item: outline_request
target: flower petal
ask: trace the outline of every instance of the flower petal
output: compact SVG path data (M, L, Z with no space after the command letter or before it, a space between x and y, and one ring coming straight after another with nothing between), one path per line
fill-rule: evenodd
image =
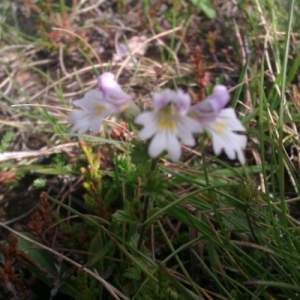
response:
M244 149L245 149L245 147L243 148L238 148L236 149L237 155L237 157L240 162L240 163L244 165L246 162L245 155L243 151L241 150ZM244 141L241 140L241 144L243 144L245 140L247 142L246 136Z
M109 72L105 72L98 77L98 84L102 91L105 96L106 96L112 92L118 91L122 91L122 89L115 79L115 75Z
M155 123L157 122L156 118L156 114L153 112L141 112L135 119L135 123L140 125L144 125L145 126L150 123L150 124Z
M105 100L111 104L119 106L119 107L124 106L128 104L132 101L129 95L122 90L111 90L110 92L105 95Z
M156 157L160 154L166 149L170 157L173 161L175 161L179 159L181 154L181 147L179 142L175 134L171 131L167 129L165 129L157 132L157 133L151 141L148 150L149 155L154 158L155 157Z
M171 159L171 160L176 161L180 159L181 153L181 146L175 134L172 132L168 130L166 133L167 149L167 151Z
M166 136L165 132L161 130L162 131L158 131L151 141L149 146L148 151L149 155L153 158L157 157L160 154L165 150L167 149L167 143Z
M182 142L184 145L192 147L195 146L196 142L195 144L195 139L193 135L189 132L188 131L185 135L181 135L180 137L182 141Z
M213 90L210 101L214 107L215 111L220 112L226 105L229 101L230 97L230 95L226 86L222 85L216 85ZM209 96L208 98L210 98Z
M90 128L95 135L99 130L102 120L111 114L120 113L125 110L127 110L131 113L137 114L139 110L138 106L131 100L130 96L123 91L120 85L116 82L112 73L107 72L98 77L98 82L102 91L92 90L86 92L83 98L74 101L74 105L85 109L85 111L76 110L72 111L68 117L68 121L74 124L70 133L77 131L80 133L86 132Z
M157 130L157 122L156 118L155 113L151 112L143 112L136 117L135 122L137 124L144 125L144 128L139 131L138 137L142 139L146 139L150 138L154 135Z
M98 116L98 117L94 119L92 123L90 124L92 133L95 134L97 134L99 132L100 126L105 116L101 115Z
M180 115L186 115L188 112L190 108L191 100L189 94L185 93L180 89L178 89L174 96L174 101L179 111Z
M150 126L146 126L142 129L141 129L138 135L139 138L142 139L148 139L150 138L156 133L157 129L156 127Z
M230 159L235 159L237 154L239 160L243 165L245 162L245 158L242 150L246 148L247 140L246 136L235 133L234 131L245 131L245 128L237 118L233 109L224 109L220 114L217 119L213 122L209 122L203 123L203 127L212 135L213 148L215 155L219 155L223 148L225 152ZM228 116L232 116L234 118L228 118Z
M132 101L130 96L126 93L124 92L122 88L117 82L115 79L113 74L109 72L104 73L98 77L98 84L102 91L106 102L111 104L114 105L119 106L119 111L127 110L131 113L136 115L139 111L139 109L136 104Z
M188 146L194 146L195 144L195 139L192 134L194 132L202 132L203 130L200 123L186 116L181 116L180 120L177 123L177 136L182 140L183 144L187 145Z
M203 132L203 127L201 124L201 123L194 119L189 117L190 116L182 116L178 119L177 123L178 125L178 129L182 131L183 133L188 131L192 132L197 133Z
M173 95L172 90L168 89L164 89L161 93L152 92L153 103L154 111L156 112L164 106L170 103L171 100Z
M242 124L237 117L235 112L233 108L226 108L221 111L218 116L218 119L223 121L227 123L230 128L235 131L246 131L246 129Z
M159 111L162 107L172 103L176 105L179 111L179 114L184 115L186 115L190 108L190 104L191 102L189 94L186 93L179 89L176 91L168 89L164 89L161 93L152 93L153 101L154 105L154 111Z
M139 133L139 138L149 138L153 137L148 149L148 152L151 157L156 157L166 149L172 160L179 160L181 153L181 146L179 141L179 137L184 144L191 146L195 145L195 140L193 136L194 132L203 132L203 126L196 120L187 115L190 108L190 96L181 90L173 91L175 90L166 89L159 93L152 93L154 110L151 112L146 112L142 113L135 118L135 123L143 125L144 127Z
M214 88L213 93L207 97L207 98L195 105L191 106L191 111L200 122L203 122L212 121L218 116L220 112L228 102L230 98L229 92L228 91L226 87L222 85L216 85Z
M69 123L74 123L74 124L69 134L73 134L74 132L78 131L79 134L86 132L90 127L90 123L91 115L89 111L77 110L73 110L69 115L67 119Z
M88 128L91 128L93 134L97 134L99 130L102 120L113 112L112 110L106 109L105 110L100 112L101 113L97 113L97 110L83 110L75 109L68 115L67 120L69 122L74 124L69 134L73 134L74 132L78 131L78 135L84 133L90 129Z
M93 109L95 104L99 103L100 104L104 102L104 101L103 95L101 91L93 90L91 90L85 93L83 98L78 100L73 101L73 103L75 106L84 108L88 110L92 110Z
M140 109L131 99L127 105L126 103L123 107L123 110L126 111L132 115L135 116L140 113Z

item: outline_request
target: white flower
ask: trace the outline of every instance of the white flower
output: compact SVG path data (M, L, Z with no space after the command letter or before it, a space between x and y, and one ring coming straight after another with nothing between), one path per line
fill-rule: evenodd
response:
M215 155L219 155L223 149L229 158L232 159L238 158L241 164L245 164L245 157L243 151L246 147L247 141L247 136L236 134L235 131L246 131L246 129L238 119L233 108L222 109L228 102L230 97L227 88L222 85L216 85L211 95L199 103L191 107L190 116L198 120L200 123L203 129L207 130L212 136L212 142Z
M192 132L201 132L201 127L199 123L186 115L188 114L190 107L190 96L181 90L175 91L169 89L165 89L160 93L152 93L154 110L150 112L144 112L137 116L135 120L135 123L143 125L144 127L139 133L139 138L148 139L154 136L151 141L148 150L149 155L152 157L157 157L162 151L166 150L173 161L178 160L181 154L181 147L178 138L182 140L183 144L190 146L195 146L195 141Z
M92 133L94 134L98 133L101 124L104 118L116 113L120 113L126 110L133 114L139 113L139 107L131 100L130 96L123 91L120 85L116 82L112 73L106 72L99 76L98 83L102 91L92 90L86 92L83 98L73 102L76 107L80 107L86 110L75 109L68 115L67 121L74 124L69 134L71 134L77 131L80 135L91 128Z

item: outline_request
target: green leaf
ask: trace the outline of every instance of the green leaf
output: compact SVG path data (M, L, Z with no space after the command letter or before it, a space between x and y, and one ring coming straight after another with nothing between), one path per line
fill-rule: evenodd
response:
M41 188L45 186L46 185L46 181L47 180L38 178L34 180L33 185L35 187Z
M140 280L141 278L141 271L135 268L131 267L127 269L124 274L124 277L126 277L133 280Z
M147 143L136 143L133 148L131 154L131 162L136 165L137 164L139 164L149 160L150 158L147 151L148 145Z
M27 265L25 267L30 270L33 274L44 282L50 287L54 287L54 280L57 274L57 269L55 265L57 261L56 257L48 251L44 249L38 248L33 244L29 241L18 237L18 249L23 251L36 263L41 267L47 270L54 278L48 278L37 269L31 266ZM59 288L59 291L73 297L80 296L80 294L78 290L71 280L65 280ZM34 240L37 238L33 235L24 231L22 234ZM63 261L61 271L63 273L68 270L67 266Z
M121 210L117 210L112 216L112 218L116 221L132 223L138 223L136 219L135 221L132 216L133 215L130 215L127 211Z
M73 174L71 170L68 170L68 167L63 167L65 168L59 167L46 167L42 165L23 165L25 166L20 166L20 168L19 169L23 171L28 171L32 173L36 173L50 175L71 175Z
M256 280L258 281L247 281L243 283L246 285L260 285L266 287L272 286L278 288L283 288L289 290L294 290L300 292L300 288L298 285L285 283L286 282L272 281L262 281Z
M148 218L149 218L153 216L155 216L151 222L154 223L158 220L164 215L162 214L158 214L161 209L157 207L154 208L150 209L149 208L148 214Z
M0 143L0 151L5 152L9 147L11 140L13 139L14 133L13 131L7 131L3 136Z
M102 264L103 263L102 261L104 257L108 252L111 257L113 255L114 249L114 245L113 241L110 240L109 242L105 243L105 246L103 246L103 242L99 232L97 233L91 242L89 249L89 252L93 253L97 253L96 254L86 266L92 269L96 267L95 265L99 262ZM98 267L97 270L102 277L102 273L100 273Z
M134 234L130 237L129 244L133 249L136 249L140 235L137 233Z
M196 6L201 8L206 15L210 18L214 18L216 17L216 13L215 11L212 7L211 3L207 0L191 0L192 3Z
M169 273L168 269L161 263L159 262L157 262L159 268L161 273L167 278L181 296L181 299L192 300L196 299L194 294L186 287L179 282L173 275Z

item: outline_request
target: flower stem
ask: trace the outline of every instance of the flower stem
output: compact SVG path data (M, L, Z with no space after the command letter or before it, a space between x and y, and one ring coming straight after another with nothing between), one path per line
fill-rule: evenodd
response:
M150 201L150 197L149 196L145 196L144 198L143 217L142 222L141 231L137 246L137 250L141 250L142 245L146 232L146 227L144 224L144 223L147 219L149 205ZM158 159L156 158L151 161L151 165L150 172L151 174L156 168L156 164L157 166Z
M144 200L143 215L143 223L145 222L147 218L149 202L150 198L149 196L146 196ZM141 230L141 231L138 242L137 246L137 250L141 250L141 247L145 236L146 230L145 225L142 225Z

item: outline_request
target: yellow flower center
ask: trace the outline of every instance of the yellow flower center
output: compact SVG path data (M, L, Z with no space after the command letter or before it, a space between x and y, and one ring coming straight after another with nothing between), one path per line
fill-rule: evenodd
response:
M102 114L102 112L106 110L105 106L98 104L96 104L94 105L95 115L98 116Z
M226 130L227 124L224 122L216 122L215 124L214 122L214 127L216 131L219 135L222 135L224 131L225 128Z
M126 104L122 106L121 109L123 111L127 111L132 107L128 104Z
M168 128L172 130L175 130L176 127L175 116L178 115L178 111L177 107L171 104L162 107L159 112L158 122L158 126L160 129L164 128Z
M193 119L197 119L197 116L195 112L191 111L189 111L188 116Z
M170 130L174 130L176 126L175 122L170 120L159 120L158 123L158 127L161 129L166 127L172 129Z

